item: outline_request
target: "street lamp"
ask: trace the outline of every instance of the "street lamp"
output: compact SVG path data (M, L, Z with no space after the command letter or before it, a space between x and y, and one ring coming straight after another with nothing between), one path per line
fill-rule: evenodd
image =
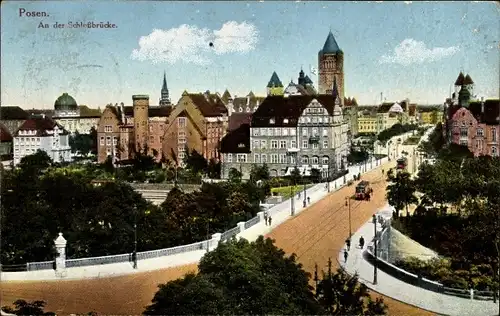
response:
M389 141L387 144L387 151L388 161L389 161L391 160L390 155L390 147L392 143L392 141Z
M375 254L374 271L373 284L376 285L377 283L377 266L378 262L377 241L377 231L376 227L377 221L376 216L377 215L373 214L372 219L372 221L374 225L374 234L375 232L374 239L374 250Z
M133 268L136 269L137 269L137 208L138 207L134 206L134 248L132 257L133 261Z
M352 235L351 218L351 202L350 204L351 198L349 196L345 198L345 206L348 207L348 211L349 225L349 239L350 239Z

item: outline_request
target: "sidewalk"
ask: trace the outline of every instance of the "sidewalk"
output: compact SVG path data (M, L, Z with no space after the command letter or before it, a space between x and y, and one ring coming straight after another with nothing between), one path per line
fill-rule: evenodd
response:
M374 236L374 228L371 219L367 223L360 228L351 238L351 247L348 257L347 262L344 261L344 248L340 250L338 257L338 261L340 265L348 274L352 275L358 272L359 281L364 284L369 288L381 294L420 308L437 313L445 315L460 316L466 315L475 316L483 315L487 316L498 315L498 304L493 303L493 301L484 301L467 299L438 293L411 285L389 275L379 269L377 272L377 285L373 285L373 279L374 269L373 265L364 259L363 253L371 242ZM392 208L388 205L376 213L386 218L392 215ZM362 235L365 240L365 245L363 250L359 249L359 239ZM381 229L379 224L377 230Z

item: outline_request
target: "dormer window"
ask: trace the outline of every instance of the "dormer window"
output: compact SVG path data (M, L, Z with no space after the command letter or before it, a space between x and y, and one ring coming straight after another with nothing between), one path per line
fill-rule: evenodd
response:
M243 108L241 107L239 107L239 112L243 112Z
M289 122L287 118L285 118L284 120L283 118L283 123L285 124L289 124L287 123Z
M270 124L275 124L275 119L273 118L272 117L269 121Z
M238 148L245 148L245 145L243 143L239 143L238 146Z
M246 107L246 112L250 112L250 108L248 107Z

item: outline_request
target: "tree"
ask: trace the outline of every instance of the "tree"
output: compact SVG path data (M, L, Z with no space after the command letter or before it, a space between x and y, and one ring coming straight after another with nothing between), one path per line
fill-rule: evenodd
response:
M232 240L225 243L221 243L217 249L206 254L199 263L199 273L195 275L191 274L161 286L144 313L148 315L189 315L196 314L235 315L250 314L255 315L278 314L292 315L309 314L323 314L321 306L315 301L311 286L308 284L309 276L296 261L295 256L286 257L284 251L276 247L270 239L265 240L261 235L257 241L250 243L243 239L238 241Z
M22 157L17 167L24 171L30 172L34 172L37 174L43 171L52 165L53 161L52 160L45 151L41 150L36 150L38 151L34 154Z
M183 161L187 169L191 170L194 174L198 174L207 172L208 163L204 156L199 153L194 149L192 149L189 153L189 149L187 149L186 152L187 153Z
M97 143L98 145L97 140L98 134L96 129L95 127L91 127L89 134L92 141L91 154L93 155L97 155L97 147L98 149Z
M293 184L297 184L301 178L301 174L299 169L296 167L294 167L290 174L290 179Z
M69 138L69 142L71 149L72 152L78 154L82 156L86 156L92 151L94 143L94 141L91 134L81 134L77 132L75 134L70 136Z
M207 173L210 179L220 179L221 173L221 163L216 161L214 158L211 158L208 163L207 169Z
M250 180L256 182L260 180L265 181L270 180L270 176L269 169L266 163L265 163L261 165L253 164L250 173Z
M329 261L329 268L327 273L323 273L323 278L318 284L317 293L318 301L327 311L329 315L386 315L387 308L382 299L372 300L368 293L366 285L358 283L358 275L351 276L347 275L342 269L338 269L336 273L332 275L331 266L331 261Z
M396 217L399 217L399 211L403 209L406 205L407 215L409 215L408 206L411 204L416 204L418 200L415 195L416 187L410 176L409 172L403 171L397 172L395 176L392 168L387 174L388 181L392 182L387 186L387 197L389 204L393 206L396 210Z
M21 300L16 300L13 304L15 308L8 307L6 306L2 307L3 311L17 315L36 315L53 316L57 315L53 312L45 312L44 309L46 302L44 301L38 300L30 302L25 301L20 299Z
M242 179L242 173L236 169L234 168L232 168L229 170L228 177L229 182L234 183L240 183Z
M310 178L312 182L317 183L321 181L321 173L319 169L313 168L311 171Z

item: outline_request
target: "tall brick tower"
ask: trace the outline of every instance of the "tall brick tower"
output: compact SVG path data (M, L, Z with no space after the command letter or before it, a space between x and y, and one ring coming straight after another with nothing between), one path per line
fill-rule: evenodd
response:
M344 58L342 50L339 47L331 31L330 31L323 47L318 54L318 67L319 73L318 86L319 94L331 94L335 76L340 98L343 106L344 102L344 77L343 66Z
M149 95L132 95L133 103L134 126L135 142L135 147L136 151L143 151L145 147L148 143L149 135L149 117L148 113L149 105Z

